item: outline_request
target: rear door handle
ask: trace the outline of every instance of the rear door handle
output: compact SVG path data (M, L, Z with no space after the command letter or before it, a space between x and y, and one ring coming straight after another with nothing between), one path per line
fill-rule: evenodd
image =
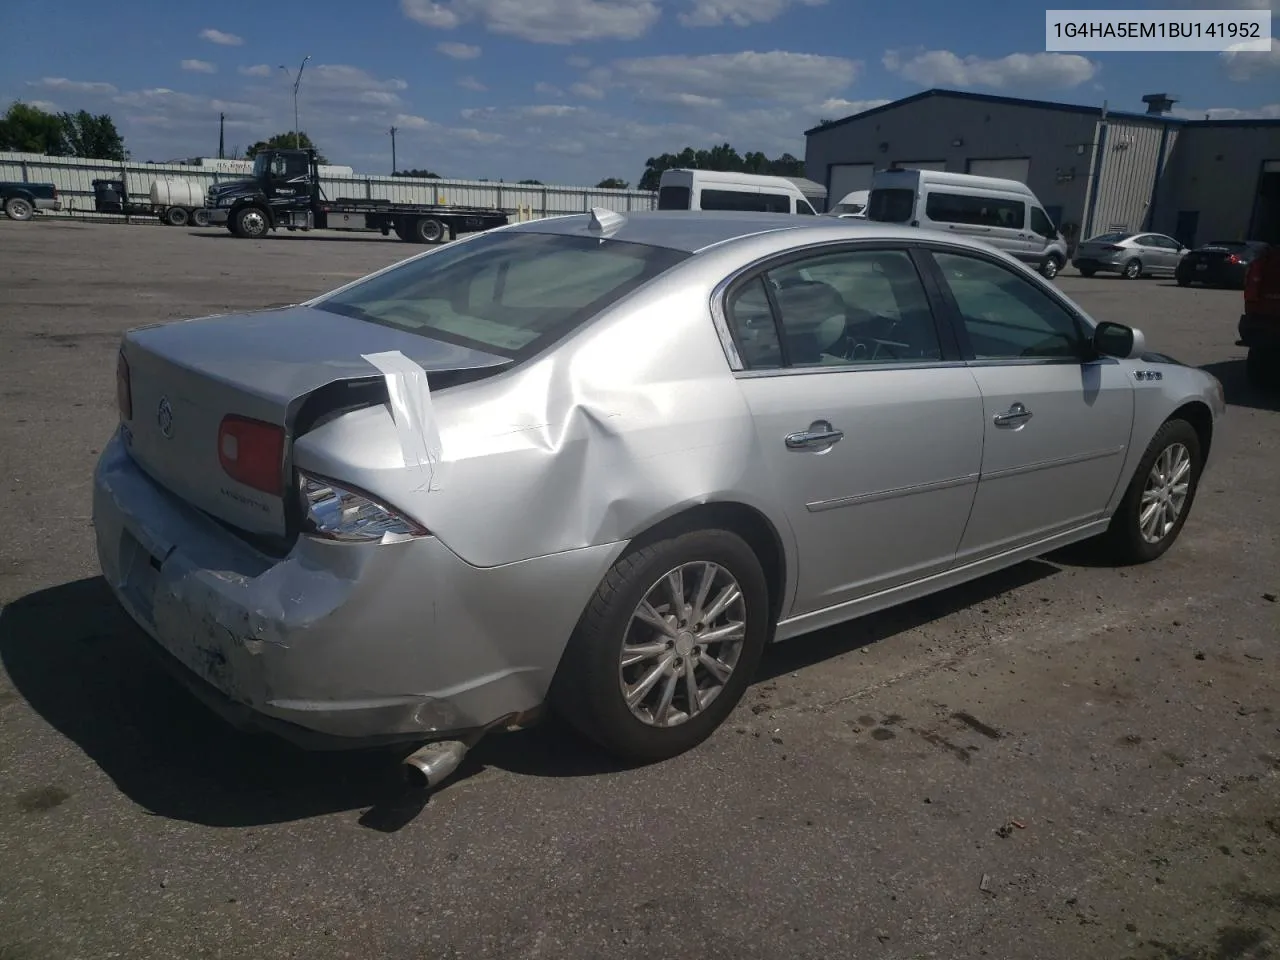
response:
M829 447L843 438L843 431L836 429L828 421L814 421L807 430L792 433L786 436L784 441L787 448L791 450L804 450L822 447Z
M1008 411L994 416L993 421L996 426L1015 426L1020 425L1031 419L1034 414L1023 404L1018 402L1011 405Z

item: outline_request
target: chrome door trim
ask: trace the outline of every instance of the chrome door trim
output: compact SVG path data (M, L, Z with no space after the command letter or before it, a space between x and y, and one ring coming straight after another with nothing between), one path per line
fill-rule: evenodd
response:
M806 503L806 510L816 513L844 507L888 500L908 496L975 484L979 482L980 474L970 474L965 476L879 491L853 496Z
M980 479L984 481L1004 478L1101 459L1117 456L1127 451L1126 444L1112 448L1085 452L1081 454L1024 464L995 471L983 472Z

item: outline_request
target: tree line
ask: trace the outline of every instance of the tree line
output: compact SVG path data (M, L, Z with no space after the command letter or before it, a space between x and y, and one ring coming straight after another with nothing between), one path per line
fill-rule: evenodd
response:
M94 115L85 110L54 113L15 100L0 119L0 150L62 156L123 161L129 157L123 140L109 114Z
M639 190L657 191L662 173L670 169L696 169L723 172L736 172L765 175L797 177L804 177L804 162L789 153L784 153L776 159L771 159L762 152L756 151L740 155L730 144L725 143L708 149L697 149L687 147L677 154L666 153L647 159L645 169L638 185Z

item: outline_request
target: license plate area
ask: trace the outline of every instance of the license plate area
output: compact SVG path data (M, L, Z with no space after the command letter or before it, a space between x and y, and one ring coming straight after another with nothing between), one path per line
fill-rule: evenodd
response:
M148 550L139 540L126 530L122 533L120 558L122 577L121 592L135 612L146 619L148 623L154 624L154 602L162 561Z
M1207 271L1208 267L1208 263L1200 263L1196 265L1196 271Z

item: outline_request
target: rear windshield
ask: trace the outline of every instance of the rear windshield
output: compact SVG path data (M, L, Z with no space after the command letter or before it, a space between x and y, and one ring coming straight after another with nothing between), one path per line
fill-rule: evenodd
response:
M912 189L895 188L893 189L875 189L870 192L866 213L869 220L884 222L905 223L913 219L915 200L915 193Z
M315 304L320 309L516 359L542 349L638 287L687 258L689 254L665 248L607 239L518 232L496 232L448 247L364 281Z
M658 200L658 210L686 210L690 209L691 190L686 186L666 186L660 188Z
M1122 241L1133 235L1120 232L1113 232L1099 235L1089 238L1087 242L1094 243L1114 243Z

